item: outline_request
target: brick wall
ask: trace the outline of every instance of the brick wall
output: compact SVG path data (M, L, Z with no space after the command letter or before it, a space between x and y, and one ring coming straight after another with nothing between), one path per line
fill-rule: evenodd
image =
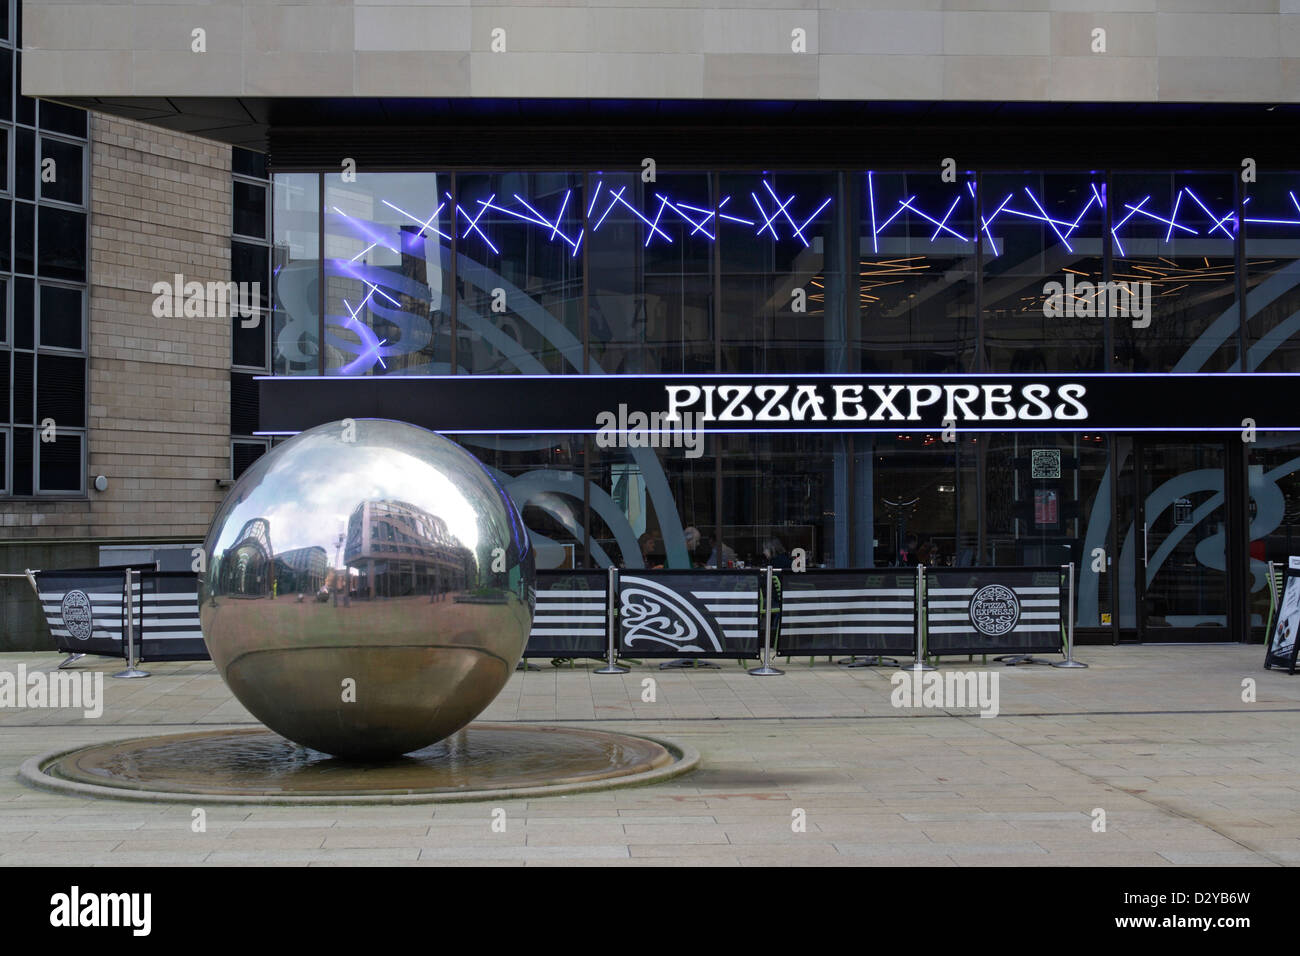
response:
M223 493L215 481L229 475L229 399L230 331L228 318L157 319L152 315L153 284L179 273L199 282L228 280L231 220L230 149L219 144L104 115L91 114L91 202L88 474L108 477L107 492L90 491L88 501L0 501L0 540L26 538L202 537Z

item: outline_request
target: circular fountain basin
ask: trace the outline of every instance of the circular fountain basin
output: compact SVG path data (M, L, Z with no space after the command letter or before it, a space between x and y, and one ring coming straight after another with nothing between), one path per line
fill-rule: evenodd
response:
M661 782L696 767L700 755L691 748L655 738L571 727L475 723L446 739L402 757L373 762L341 759L294 743L263 728L202 731L130 739L44 754L24 762L19 776L32 786L75 795L146 801L286 804L303 803L338 804L453 802L567 794Z

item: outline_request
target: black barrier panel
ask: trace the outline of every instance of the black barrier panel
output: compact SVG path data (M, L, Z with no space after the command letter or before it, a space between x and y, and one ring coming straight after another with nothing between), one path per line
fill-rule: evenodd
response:
M524 656L535 658L606 658L608 645L607 628L607 598L608 572L601 570L538 570L536 577L536 607L532 626Z
M40 571L35 573L39 600L48 625L60 652L92 654L124 658L124 632L125 616L124 599L126 574L123 570L95 570Z
M788 656L914 654L916 644L916 571L824 570L793 571L782 570L777 575L780 582L779 631L774 627L774 653Z
M1066 587L1062 568L991 568L925 569L926 647L930 654L981 653L1043 653L1063 651L1062 616Z
M1287 668L1288 672L1294 674L1297 660L1297 650L1300 644L1297 640L1297 631L1300 627L1300 568L1290 566L1299 562L1291 558L1285 572L1280 600L1272 631L1267 637L1265 668L1280 667Z
M654 570L621 572L619 576L619 626L621 654L630 658L683 657L718 658L758 658L761 647L760 589L763 585L763 573L757 570Z
M139 659L147 661L186 661L210 659L200 628L196 575L191 572L163 572L147 571L137 575L140 585L140 617L142 624L138 637Z

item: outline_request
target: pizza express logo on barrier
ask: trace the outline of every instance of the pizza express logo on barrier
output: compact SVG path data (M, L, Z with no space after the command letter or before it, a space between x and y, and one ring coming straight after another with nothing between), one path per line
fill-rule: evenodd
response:
M676 421L680 413L694 413L704 422L913 422L935 418L956 423L1012 421L1085 421L1090 413L1082 401L1088 391L1083 384L1069 383L1053 386L1039 382L1019 385L997 383L897 384L786 384L665 385L668 421Z
M1021 610L1018 598L1010 588L999 584L990 584L978 589L971 598L969 605L969 614L972 625L980 633L988 637L1000 637L1014 629L1019 620Z
M90 638L93 630L93 619L91 602L86 593L80 590L70 590L62 598L60 613L64 626L72 637L82 641Z

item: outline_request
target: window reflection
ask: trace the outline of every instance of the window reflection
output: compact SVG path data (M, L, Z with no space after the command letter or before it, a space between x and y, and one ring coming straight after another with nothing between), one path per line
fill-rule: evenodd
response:
M1226 174L1115 173L1113 177L1113 279L1129 282L1150 283L1152 302L1150 324L1142 328L1131 320L1115 322L1115 369L1138 372L1165 371L1222 371L1234 368L1237 361L1236 333L1239 323L1236 305L1234 251L1236 220L1233 177Z
M593 366L607 372L692 372L712 370L714 360L713 255L718 226L709 173L672 174L660 172L655 183L645 184L637 173L594 173L589 176L591 195L588 212L589 328Z
M457 176L455 220L457 232L457 365L464 371L484 373L542 372L576 372L582 370L581 334L583 195L581 175L555 172L465 173Z
M910 173L870 171L860 177L860 207L857 245L859 274L857 320L853 335L861 372L930 372L971 370L974 357L976 253L975 228L976 187L973 174L961 174L956 183L945 183L936 172Z
M1122 298L1102 291L1105 180L1092 173L1011 173L985 175L983 182L985 243L983 289L984 332L988 369L1022 372L1045 371L1099 371L1104 368L1106 311Z
M847 371L844 331L845 299L842 220L842 175L833 173L725 173L720 176L719 221L721 372L785 371Z
M325 190L326 324L326 372L349 375L428 374L448 369L439 362L438 340L445 351L450 323L447 283L452 209L440 186L449 184L447 177L434 173L410 174L357 174L353 183L329 176Z
M274 179L273 198L274 207L273 288L272 334L273 338L273 373L278 375L295 374L316 374L319 370L319 297L320 281L319 194L320 178L314 174L277 174Z
M1247 327L1248 350L1245 364L1248 370L1285 371L1297 368L1297 352L1300 348L1300 238L1300 177L1293 173L1260 173L1257 182L1247 186L1244 209Z

